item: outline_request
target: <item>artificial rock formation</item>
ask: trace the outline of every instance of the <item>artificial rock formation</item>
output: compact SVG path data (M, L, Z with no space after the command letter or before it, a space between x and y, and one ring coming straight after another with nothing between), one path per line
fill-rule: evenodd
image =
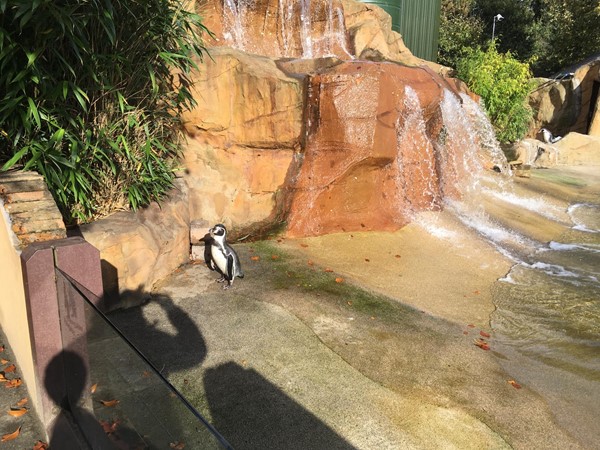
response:
M102 272L105 294L105 306L108 310L135 305L143 302L149 298L154 284L173 272L176 268L189 261L189 218L187 200L187 189L183 180L177 180L170 196L160 205L154 203L143 209L136 212L119 212L100 220L80 226L80 232L85 239L100 251Z
M459 148L442 145L441 131L445 129L441 104L448 94L460 103L460 96L454 87L429 69L424 68L416 69L392 63L368 63L356 61L338 65L322 73L310 77L309 85L307 123L307 142L301 170L296 182L291 187L288 226L288 234L292 236L315 235L354 230L394 230L406 224L414 212L438 207L443 196L456 194L453 185L460 172L447 163L443 176L439 170L449 154L458 159L463 158Z
M226 48L211 49L211 59L207 59L200 67L194 88L197 107L183 116L187 137L187 144L184 152L185 178L189 188L190 220L204 220L212 224L220 222L240 228L251 228L274 219L279 213L278 193L292 171L295 155L300 149L303 118L304 90L301 80L286 75L268 58L251 56L239 51Z

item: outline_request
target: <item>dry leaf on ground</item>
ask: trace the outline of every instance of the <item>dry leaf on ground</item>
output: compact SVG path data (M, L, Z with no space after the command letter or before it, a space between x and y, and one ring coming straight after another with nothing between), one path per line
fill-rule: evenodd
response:
M21 426L19 426L14 432L6 434L2 436L1 441L2 442L13 440L17 438L20 434L21 430Z
M19 378L14 378L16 379L9 380L6 382L5 387L10 388L14 388L18 387L22 384L22 380Z
M340 277L337 277L335 280L336 283L343 283L344 281L344 279Z
M488 343L481 339L479 339L474 341L474 344L478 347L484 350L490 350L490 347Z
M251 258L249 258L253 261L259 261L260 259L260 257L258 256L251 256Z
M508 380L508 383L512 385L513 387L517 389L521 389L523 387L514 380Z
M485 338L490 338L491 336L490 334L482 330L481 329L480 334L481 336Z
M121 401L114 399L112 400L100 400L100 403L105 406L109 407L113 407L117 405Z
M13 364L12 364L8 366L3 370L4 373L8 373L15 372L16 368L17 367Z
M20 407L21 407L28 403L28 398L24 397L26 398L22 398L18 403L17 401L17 406Z
M48 444L42 441L38 440L34 445L33 449L31 450L47 450L48 448Z
M98 383L93 384L90 388L90 391L93 395L96 391L98 386Z
M184 449L185 445L184 443L179 441L175 441L175 442L170 443L170 448L177 450L180 450Z
M19 417L27 413L29 409L25 408L11 408L8 412L8 414L14 417Z

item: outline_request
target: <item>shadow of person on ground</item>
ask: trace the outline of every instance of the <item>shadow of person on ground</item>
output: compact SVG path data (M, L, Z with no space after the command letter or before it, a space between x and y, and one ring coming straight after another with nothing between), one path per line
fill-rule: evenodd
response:
M126 443L130 445L137 445L142 443L142 438L133 431L122 427L119 431L119 435L114 434L112 441L91 411L91 404L86 405L84 397L84 390L87 385L88 372L83 357L72 351L64 350L52 358L45 370L44 383L46 391L51 399L58 407L59 413L53 422L49 434L49 449L69 449L90 448L103 450L108 449L115 449L119 443Z
M355 448L319 419L284 393L277 387L253 369L246 369L235 363L231 362L207 370L204 376L204 384L213 424L218 431L238 450L257 449L263 450L274 449L298 450L315 449L339 449L350 450Z
M144 355L165 377L171 372L195 367L201 364L206 357L207 350L205 341L198 327L186 312L177 306L169 296L161 294L152 294L149 302L144 307L136 307L111 313L109 319ZM164 322L165 316L173 332L168 332L158 328L159 323ZM162 311L150 308L153 305L158 305ZM164 357L168 355L168 362Z

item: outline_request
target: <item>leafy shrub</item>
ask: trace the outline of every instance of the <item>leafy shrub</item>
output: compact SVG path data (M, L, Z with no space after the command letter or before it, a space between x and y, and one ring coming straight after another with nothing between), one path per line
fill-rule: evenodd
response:
M495 129L499 141L504 143L513 142L523 137L527 131L532 112L526 101L530 88L531 71L528 63L522 63L513 58L509 52L502 54L498 53L495 43L491 42L486 51L478 48L469 50L466 56L459 61L457 69L458 77L465 81L471 90L481 96L491 121Z
M128 207L137 208L163 196L171 186L179 147L178 138L180 130L178 115L194 103L189 90L189 72L196 67L194 60L203 56L202 33L206 32L198 16L185 10L181 0L0 0L0 162L3 171L14 167L40 172L44 176L67 222L85 221Z

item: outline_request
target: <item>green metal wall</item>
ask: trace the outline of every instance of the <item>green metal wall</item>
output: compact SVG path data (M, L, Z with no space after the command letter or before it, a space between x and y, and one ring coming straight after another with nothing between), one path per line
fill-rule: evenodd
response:
M414 55L427 60L435 61L437 57L440 19L441 0L359 0L365 3L374 4L384 9L392 18L392 29L398 32L402 35L404 42Z

